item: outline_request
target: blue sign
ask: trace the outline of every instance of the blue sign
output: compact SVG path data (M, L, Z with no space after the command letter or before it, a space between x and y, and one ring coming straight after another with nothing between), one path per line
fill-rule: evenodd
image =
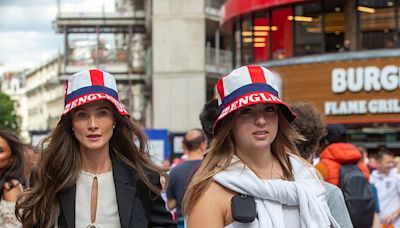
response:
M157 164L161 165L163 161L168 159L170 154L169 134L167 129L145 129L144 131L148 138L149 147L149 151L153 161Z

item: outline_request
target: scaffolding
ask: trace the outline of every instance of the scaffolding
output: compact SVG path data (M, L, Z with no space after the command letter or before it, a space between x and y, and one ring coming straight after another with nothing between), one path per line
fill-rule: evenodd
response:
M73 74L82 70L93 68L101 69L110 73L116 78L120 101L134 118L140 121L144 121L144 108L141 107L143 103L147 103L141 92L147 83L145 71L145 65L146 51L144 46L146 33L146 26L145 14L142 8L135 1L127 0L123 0L117 1L122 5L113 12L106 12L103 5L101 12L75 12L78 10L72 9L73 12L68 12L61 7L60 0L57 0L57 14L56 18L53 22L53 27L56 32L64 35L64 53L61 66L59 70L59 81L66 81Z
M59 0L57 16L53 24L54 29L58 33L64 34L64 55L63 60L64 66L60 73L60 80L66 80L72 74L81 70L94 67L111 73L116 77L117 81L144 81L144 65L145 51L142 49L143 54L138 57L138 51L132 49L135 43L140 43L140 37L145 35L145 17L143 13L127 12L74 12L62 12ZM79 38L72 39L74 36ZM93 39L86 39L89 37Z

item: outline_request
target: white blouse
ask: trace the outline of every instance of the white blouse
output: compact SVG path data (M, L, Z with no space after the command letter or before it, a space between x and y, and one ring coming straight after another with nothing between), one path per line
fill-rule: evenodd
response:
M0 204L0 227L5 228L18 228L22 227L22 225L17 219L15 213L15 202L10 202L3 199L1 199Z
M93 174L83 171L81 172L76 185L76 203L75 207L76 215L75 227L87 227L91 222L90 210L92 185L95 177L97 177L98 181L98 187L96 220L93 225L98 228L121 228L119 217L118 210L115 187L114 182L113 175L112 171L102 174Z

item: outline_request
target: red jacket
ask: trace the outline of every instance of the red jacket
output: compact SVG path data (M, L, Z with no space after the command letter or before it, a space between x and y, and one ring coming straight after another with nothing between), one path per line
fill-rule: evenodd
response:
M360 151L356 147L349 143L333 143L324 149L324 150L320 155L320 162L314 167L320 172L324 179L324 180L337 186L339 186L340 180L340 168L342 164L357 163L358 166L363 173L366 178L369 179L369 171L367 167L361 160L362 155Z

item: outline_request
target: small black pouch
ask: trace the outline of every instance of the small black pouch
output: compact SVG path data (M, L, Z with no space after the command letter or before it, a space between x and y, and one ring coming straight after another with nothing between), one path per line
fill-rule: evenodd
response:
M254 198L251 196L243 194L238 194L234 196L233 196L231 200L231 207L232 215L234 220L243 223L250 223L254 221L257 216L256 205Z

